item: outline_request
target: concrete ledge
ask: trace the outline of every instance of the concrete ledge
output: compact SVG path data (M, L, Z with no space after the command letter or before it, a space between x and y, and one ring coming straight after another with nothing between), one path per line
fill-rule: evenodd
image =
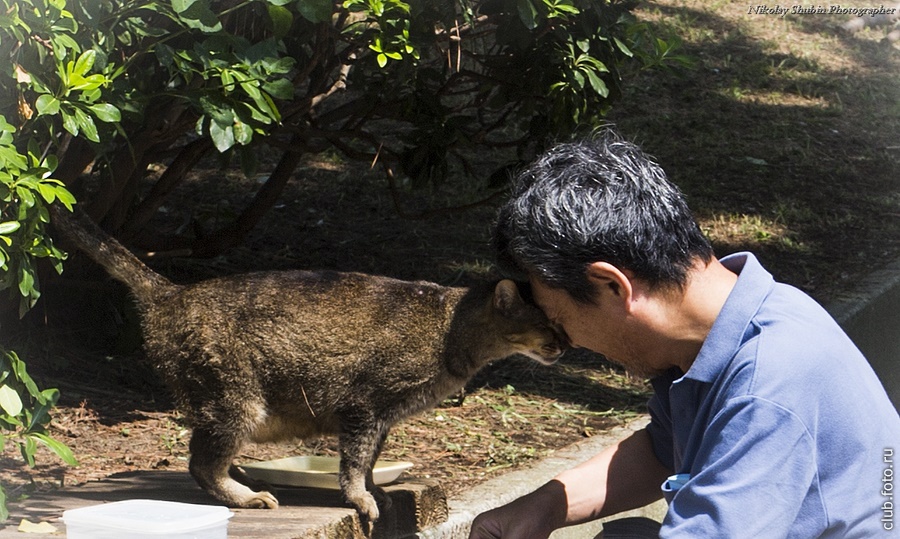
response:
M849 323L862 311L894 288L900 286L900 257L877 269L855 284L854 288L843 293L834 298L826 307L829 312L842 327Z
M579 464L618 440L645 426L647 418L643 417L629 423L560 450L530 467L514 471L483 483L448 501L438 481L412 478L384 487L392 502L391 508L384 512L373 532L373 539L386 539L415 537L439 539L466 538L473 518L481 512L506 503L537 488L563 470ZM127 499L152 499L214 505L218 503L200 489L186 472L160 471L142 471L117 474L104 480L31 497L10 506L11 516L4 528L0 528L0 539L24 538L16 529L23 518L35 523L46 521L57 528L54 534L30 533L29 538L58 537L65 534L65 525L60 519L64 510ZM281 504L278 510L233 509L234 515L228 526L228 537L278 539L362 539L365 535L355 511L344 503L338 491L298 489L278 489L277 495ZM555 532L554 539L591 537L601 530L601 523L591 523ZM655 504L643 510L629 513L661 520L665 513L665 504Z
M58 537L65 534L65 525L60 519L64 510L128 499L150 499L212 505L220 505L199 488L187 472L141 471L117 474L107 479L32 497L10 505L11 517L0 531L0 539ZM280 506L277 510L233 509L234 515L228 525L228 537L270 539L361 539L366 537L355 510L344 504L338 491L296 488L277 490ZM446 519L448 513L446 496L436 481L413 479L384 487L392 502L391 508L385 511L373 531L373 539L414 536L420 529L435 525ZM31 533L24 535L16 530L23 518L35 523L46 522L56 527L56 533Z
M900 277L900 257L875 271L857 283L853 290L843 294L828 305L827 309L861 350L880 379L894 406L900 409L900 364L897 360L900 356Z

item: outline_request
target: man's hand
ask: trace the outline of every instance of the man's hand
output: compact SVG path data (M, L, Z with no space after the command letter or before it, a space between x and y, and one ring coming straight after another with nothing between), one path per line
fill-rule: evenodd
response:
M481 514L474 519L468 539L545 539L556 529L565 524L567 505L564 486L554 479L535 491L508 504Z

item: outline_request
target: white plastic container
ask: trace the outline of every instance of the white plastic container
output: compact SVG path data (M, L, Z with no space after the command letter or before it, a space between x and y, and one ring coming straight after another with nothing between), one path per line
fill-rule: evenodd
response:
M85 507L64 511L62 518L66 526L67 539L223 539L227 537L227 522L234 514L226 507L153 500L135 499Z

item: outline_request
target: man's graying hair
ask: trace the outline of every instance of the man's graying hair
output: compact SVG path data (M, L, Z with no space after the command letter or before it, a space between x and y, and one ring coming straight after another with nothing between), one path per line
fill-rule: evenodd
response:
M629 271L652 286L684 286L688 270L699 260L707 262L713 258L712 247L700 230L679 189L669 181L660 166L633 144L623 140L610 128L605 128L587 140L560 144L550 149L517 175L510 200L500 209L494 231L494 243L502 270L517 276L532 275L548 286L566 291L578 302L591 302L595 293L586 275L587 266L594 262L603 261Z

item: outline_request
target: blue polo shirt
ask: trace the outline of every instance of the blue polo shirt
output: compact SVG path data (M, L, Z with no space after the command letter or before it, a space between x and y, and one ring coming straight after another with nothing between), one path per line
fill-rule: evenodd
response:
M652 380L655 393L650 402L651 421L647 428L658 459L681 477L662 486L670 506L659 537L666 538L755 538L876 537L888 533L886 501L900 506L900 501L883 494L883 479L894 451L900 451L900 418L866 360L827 312L803 292L775 281L751 254L741 253L722 259L722 264L740 276L688 373L675 370Z

